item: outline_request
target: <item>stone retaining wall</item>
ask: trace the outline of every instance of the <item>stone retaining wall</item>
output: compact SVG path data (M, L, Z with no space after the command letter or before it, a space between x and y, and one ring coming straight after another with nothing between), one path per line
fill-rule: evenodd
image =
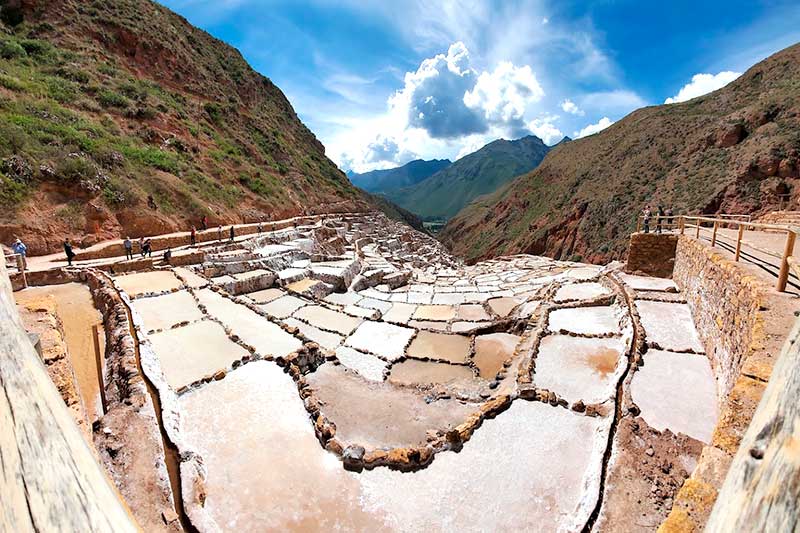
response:
M672 276L678 236L670 234L640 233L635 233L631 236L626 268L626 272L633 273L638 273L665 278Z
M684 236L678 241L673 278L682 291L691 311L707 354L714 368L720 401L724 401L734 386L745 360L763 345L762 325L759 310L762 304L766 287L762 281L740 268L735 264L694 239Z
M681 236L677 244L673 278L686 298L716 377L719 402L719 418L710 444L704 447L696 468L677 494L670 514L659 528L659 532L700 531L704 528L735 453L751 421L771 374L774 358L771 353L773 343L767 343L763 305L770 297L769 288L762 281L709 247L688 236ZM777 331L771 336L780 343L786 333Z

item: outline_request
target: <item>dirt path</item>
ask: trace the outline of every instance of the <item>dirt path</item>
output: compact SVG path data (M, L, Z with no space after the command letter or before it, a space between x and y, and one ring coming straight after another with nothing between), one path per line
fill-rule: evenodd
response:
M89 289L84 285L76 283L41 287L33 287L14 293L18 302L29 306L41 298L52 295L56 302L57 312L63 326L65 339L81 396L90 422L97 420L102 414L98 366L94 345L93 332L93 325L102 324L102 314L95 308ZM104 337L100 327L101 339L101 354L104 350Z

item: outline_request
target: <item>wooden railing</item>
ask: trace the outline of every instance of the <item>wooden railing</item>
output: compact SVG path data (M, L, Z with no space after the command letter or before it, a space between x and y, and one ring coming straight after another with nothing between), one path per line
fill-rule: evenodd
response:
M694 237L699 240L701 229L710 229L712 233L711 238L711 246L715 247L717 243L718 232L719 228L737 228L738 232L735 245L734 261L739 262L741 257L743 243L762 254L775 258L779 261L779 269L776 289L780 292L785 292L792 262L795 261L792 257L797 236L800 229L788 225L756 223L751 221L750 215L740 215L722 214L711 217L686 215L662 216L655 215L650 217L649 231L657 231L659 227L664 230L675 230L684 235L688 229L694 229ZM786 238L782 253L760 247L744 240L744 231L762 231L774 233L786 233ZM637 223L637 232L641 231L644 226L644 216L639 216Z
M20 322L5 265L5 258L0 253L0 465L0 532L80 531L95 532L137 531L137 526L118 497L115 489L89 448L56 388L52 382Z

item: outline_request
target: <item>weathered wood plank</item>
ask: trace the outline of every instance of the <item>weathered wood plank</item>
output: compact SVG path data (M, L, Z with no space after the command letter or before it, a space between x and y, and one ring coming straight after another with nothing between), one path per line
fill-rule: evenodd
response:
M755 531L800 532L800 321L798 321L787 339L765 392L731 466L706 527L707 532Z
M137 527L119 499L113 486L94 457L25 333L16 310L4 258L0 254L0 531L18 532L37 531L137 531Z

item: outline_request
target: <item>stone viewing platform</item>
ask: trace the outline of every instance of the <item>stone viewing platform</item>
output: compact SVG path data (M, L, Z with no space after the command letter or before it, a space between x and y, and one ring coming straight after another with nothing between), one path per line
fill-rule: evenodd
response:
M48 341L44 364L70 409L54 406L83 428L83 437L139 526L148 531L287 530L615 531L698 530L705 526L727 474L748 432L794 318L795 302L688 235L634 235L627 264L591 265L525 255L502 257L467 267L434 239L374 212L311 216L237 228L233 242L209 229L192 247L187 233L154 238L154 258L124 260L121 242L102 243L83 252L69 269L58 256L31 258L26 290L20 273L10 276L25 326L52 340L67 334L67 302L58 287L85 289L84 313L97 312L98 329L87 323L89 347ZM37 356L4 344L3 384L13 362ZM168 264L159 256L169 246L175 253ZM3 322L4 331L20 331L16 323ZM24 447L22 438L2 445Z

